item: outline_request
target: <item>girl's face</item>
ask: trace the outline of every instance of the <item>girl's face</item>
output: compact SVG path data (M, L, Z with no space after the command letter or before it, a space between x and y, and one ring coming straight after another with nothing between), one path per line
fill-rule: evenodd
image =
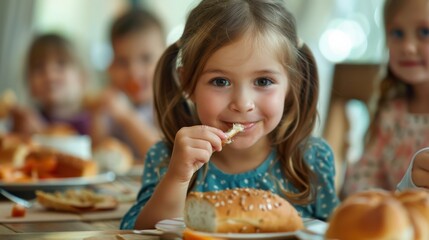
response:
M411 1L407 1L398 11L391 21L387 26L387 44L390 56L389 64L393 72L404 81L413 85L429 81L429 2L426 0L415 0Z
M191 97L196 106L197 112L202 124L216 127L224 131L232 127L232 123L242 123L245 127L245 131L235 136L234 141L230 146L238 148L246 148L250 147L263 138L267 138L268 134L280 123L284 109L284 102L288 88L288 75L280 61L277 49L267 47L250 40L255 37L246 35L236 41L219 49L209 58L198 80L195 91Z
M162 54L164 49L164 42L160 30L154 28L149 30L132 33L115 40L113 48L114 50L114 59L109 69L109 72L111 79L113 85L125 93L130 99L134 103L138 105L152 102L152 84L156 65L158 60Z
M72 104L80 104L83 94L84 81L81 70L75 65L64 61L52 55L48 60L31 70L29 74L29 81L32 97L43 106L49 108L54 108L63 107Z

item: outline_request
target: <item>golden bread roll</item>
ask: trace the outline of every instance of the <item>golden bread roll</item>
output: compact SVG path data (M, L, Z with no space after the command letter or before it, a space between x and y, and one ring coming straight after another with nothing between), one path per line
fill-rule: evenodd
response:
M403 204L408 211L410 218L414 228L414 239L418 240L429 239L429 193L425 191L419 190L414 189L414 190L411 189L406 191L395 194L397 199Z
M108 138L101 142L101 143L94 147L93 152L93 158L98 164L101 169L114 172L118 174L124 174L128 172L131 168L133 164L134 160L132 152L130 148L118 140L114 138Z
M429 239L429 193L419 190L409 190L398 193L393 193L381 190L371 190L354 194L347 198L333 213L329 221L329 226L326 232L326 238L331 239L345 239L349 240L360 239L372 239L407 240L405 239L418 240Z
M304 227L302 219L294 207L289 202L277 195L268 191L245 188L228 190L213 192L192 192L188 195L185 206L185 223L187 227L193 230L206 232L229 233L247 233L270 232L286 232L299 230Z

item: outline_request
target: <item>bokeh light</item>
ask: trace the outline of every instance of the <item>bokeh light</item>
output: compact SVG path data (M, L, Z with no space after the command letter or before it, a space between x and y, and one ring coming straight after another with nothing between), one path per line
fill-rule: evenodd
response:
M361 27L366 23L361 24L359 21L359 17L357 17L357 20L349 19L335 19L329 24L327 29L322 35L319 42L319 48L323 56L327 59L332 62L340 62L349 59L357 59L361 57L366 52L368 44L367 39L369 29L366 27ZM365 32L364 28L367 28Z

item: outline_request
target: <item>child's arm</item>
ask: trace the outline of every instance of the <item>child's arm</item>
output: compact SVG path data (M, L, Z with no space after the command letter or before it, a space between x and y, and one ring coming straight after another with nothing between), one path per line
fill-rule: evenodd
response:
M106 122L105 115L106 114L111 117L116 124L119 125L124 132L137 148L141 156L145 156L150 147L157 142L160 138L158 131L149 124L141 120L130 104L125 99L121 98L120 93L113 89L106 89L98 98L95 104L92 104L91 136L95 145L101 142L111 134L109 123Z
M132 110L127 113L121 114L123 115L116 116L116 123L121 126L125 133L137 148L141 156L145 156L150 147L158 141L160 140L160 134L156 129L146 122L140 119L138 115Z
M226 139L225 134L220 130L212 127L204 126L183 127L176 135L174 146L168 169L165 175L156 188L153 194L141 211L135 223L134 229L144 229L153 228L157 222L164 219L183 216L184 207L188 185L193 174L204 164L208 162L213 152L222 150L222 140Z
M26 107L20 106L16 106L11 109L11 117L13 126L12 127L12 132L27 135L31 135L42 131L46 127L46 123L41 118L34 110Z
M420 187L429 188L429 147L420 150L414 154L411 161L406 173L396 188L401 191L408 188L418 188Z

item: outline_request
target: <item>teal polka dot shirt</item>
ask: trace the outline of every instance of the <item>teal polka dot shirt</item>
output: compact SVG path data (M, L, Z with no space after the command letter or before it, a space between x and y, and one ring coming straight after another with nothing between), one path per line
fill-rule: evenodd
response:
M297 192L297 189L283 176L280 166L280 162L276 160L276 152L274 149L264 162L254 170L238 174L228 174L223 172L210 162L208 164L208 170L205 176L201 170L193 190L202 192L228 189L243 188L254 188L272 191L282 196L279 184L288 191ZM332 151L328 144L323 140L319 138L311 138L306 146L304 157L309 166L316 174L318 178L317 195L316 199L311 203L307 205L301 205L293 204L302 217L314 218L325 220L329 217L334 208L338 205L339 201L334 188L334 181L335 171ZM157 142L148 152L145 162L144 171L142 177L142 187L138 194L136 203L132 206L122 219L120 229L133 229L137 216L142 208L150 198L160 180L167 170L167 165L162 163L164 159L169 157L170 151L163 142Z

